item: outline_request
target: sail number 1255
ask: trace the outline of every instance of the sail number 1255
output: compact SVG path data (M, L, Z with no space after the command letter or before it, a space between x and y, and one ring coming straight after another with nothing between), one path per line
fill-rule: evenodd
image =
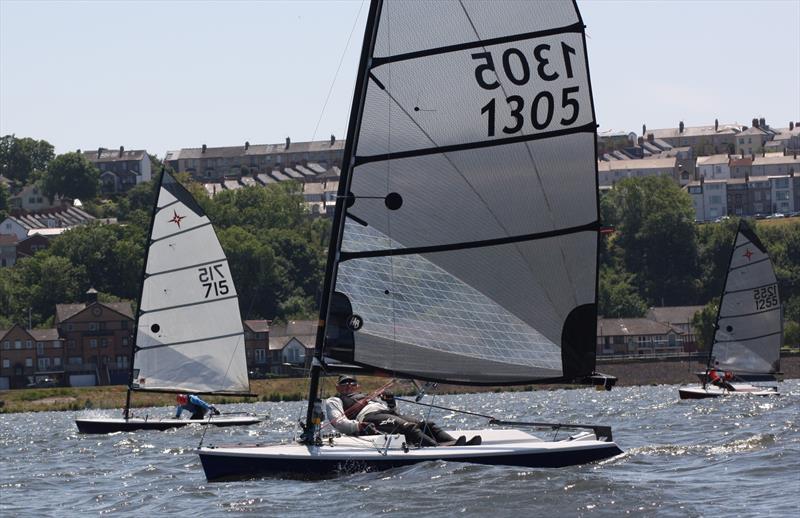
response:
M209 296L223 296L229 294L229 287L222 268L223 264L217 264L206 267L198 268L199 279L205 291L204 298L209 298Z
M559 120L562 125L569 126L579 118L580 106L576 97L579 92L578 85L561 89L560 99L556 99L551 91L545 90L541 91L530 100L518 95L512 95L504 98L510 109L510 115L514 120L513 124L502 128L504 134L513 134L522 130L527 117L535 130L542 130L548 127L553 120L557 103L559 103L564 116ZM531 63L525 53L517 48L506 49L500 57L503 73L509 82L517 86L527 85L535 75L540 80L546 82L556 81L563 74L568 78L573 78L572 58L576 53L575 49L561 41L561 61L563 69L551 63L552 46L548 44L541 44L535 47L532 54L534 74ZM501 86L499 81L491 75L499 76L492 53L488 52L471 53L472 59L478 62L474 72L478 85L485 90L495 90ZM493 98L481 108L481 113L487 116L487 134L491 137L495 135L496 107L497 100Z
M770 285L753 290L753 294L756 310L763 310L772 308L778 306L777 285Z

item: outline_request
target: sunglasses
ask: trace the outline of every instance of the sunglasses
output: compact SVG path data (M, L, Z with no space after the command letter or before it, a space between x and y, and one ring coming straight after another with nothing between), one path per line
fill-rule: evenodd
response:
M355 381L344 381L338 384L341 385L356 385L359 383Z

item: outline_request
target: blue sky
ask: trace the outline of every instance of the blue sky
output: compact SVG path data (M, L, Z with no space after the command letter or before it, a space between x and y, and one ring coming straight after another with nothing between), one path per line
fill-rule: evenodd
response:
M146 149L162 158L167 150L190 147L282 142L287 135L295 141L345 136L368 1L131 1L32 1L0 0L0 135L12 133L50 141L58 153L96 147ZM737 122L749 125L754 116L764 117L774 127L786 127L789 120L800 121L800 0L664 0L660 1L578 0L589 34L588 49L597 116L601 129L641 132L643 122L650 128L674 127L681 120L690 125Z

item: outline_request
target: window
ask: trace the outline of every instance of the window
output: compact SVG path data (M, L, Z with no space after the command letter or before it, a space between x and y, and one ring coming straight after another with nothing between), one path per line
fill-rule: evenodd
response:
M33 365L33 359L29 357L28 357L26 358L25 359L25 367L32 367Z
M123 355L120 355L116 356L116 367L119 369L126 369L128 366L128 357Z
M121 320L121 326L120 328L124 330L128 329L128 322L127 320L123 320L122 322Z
M62 346L62 344L60 340L54 340L52 343L53 348L61 348Z
M70 349L74 349L76 347L76 343L75 340L69 340L68 339L67 344Z
M3 368L10 368L10 360L8 359L4 359L3 358L2 363Z
M3 349L8 350L10 350L11 346L10 341L7 340L3 342Z
M90 322L89 325L89 330L92 331L96 331L98 328L98 326L96 322Z
M45 357L43 358L39 358L37 362L38 368L40 370L45 370L49 368L50 366L50 358Z
M59 357L54 357L53 360L53 366L56 367L60 367L61 365L61 358Z
M68 359L68 364L71 365L82 365L83 363L83 358L79 356L70 356Z
M41 355L42 354L44 353L44 343L42 342L37 342L36 344L37 354Z
M26 340L25 345L26 349L31 349L33 348L33 344L31 340Z
M72 323L68 323L66 326L67 331L73 331L73 325Z
M265 349L256 349L255 352L255 362L258 363L266 363L266 353Z
M21 340L15 340L14 344L14 348L17 349L22 349L22 344Z
M97 348L97 339L90 339L90 343L89 344L91 348Z
M782 178L780 179L775 179L774 184L775 188L784 189L790 188L789 187L789 179L787 178Z
M104 338L102 338L100 342L100 346L105 348L106 347L108 346L108 340Z
M778 201L785 201L790 199L790 195L789 191L777 191L775 195L775 200Z
M710 196L710 203L715 204L720 204L721 202L721 196L719 195L712 195L714 196Z

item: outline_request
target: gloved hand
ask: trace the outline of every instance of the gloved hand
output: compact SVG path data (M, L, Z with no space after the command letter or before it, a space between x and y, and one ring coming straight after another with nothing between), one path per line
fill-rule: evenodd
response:
M373 424L364 422L360 422L358 429L358 435L375 435L379 434L378 430L374 426Z
M394 409L396 406L396 401L394 396L393 393L389 392L383 392L380 397L387 405L390 409Z

